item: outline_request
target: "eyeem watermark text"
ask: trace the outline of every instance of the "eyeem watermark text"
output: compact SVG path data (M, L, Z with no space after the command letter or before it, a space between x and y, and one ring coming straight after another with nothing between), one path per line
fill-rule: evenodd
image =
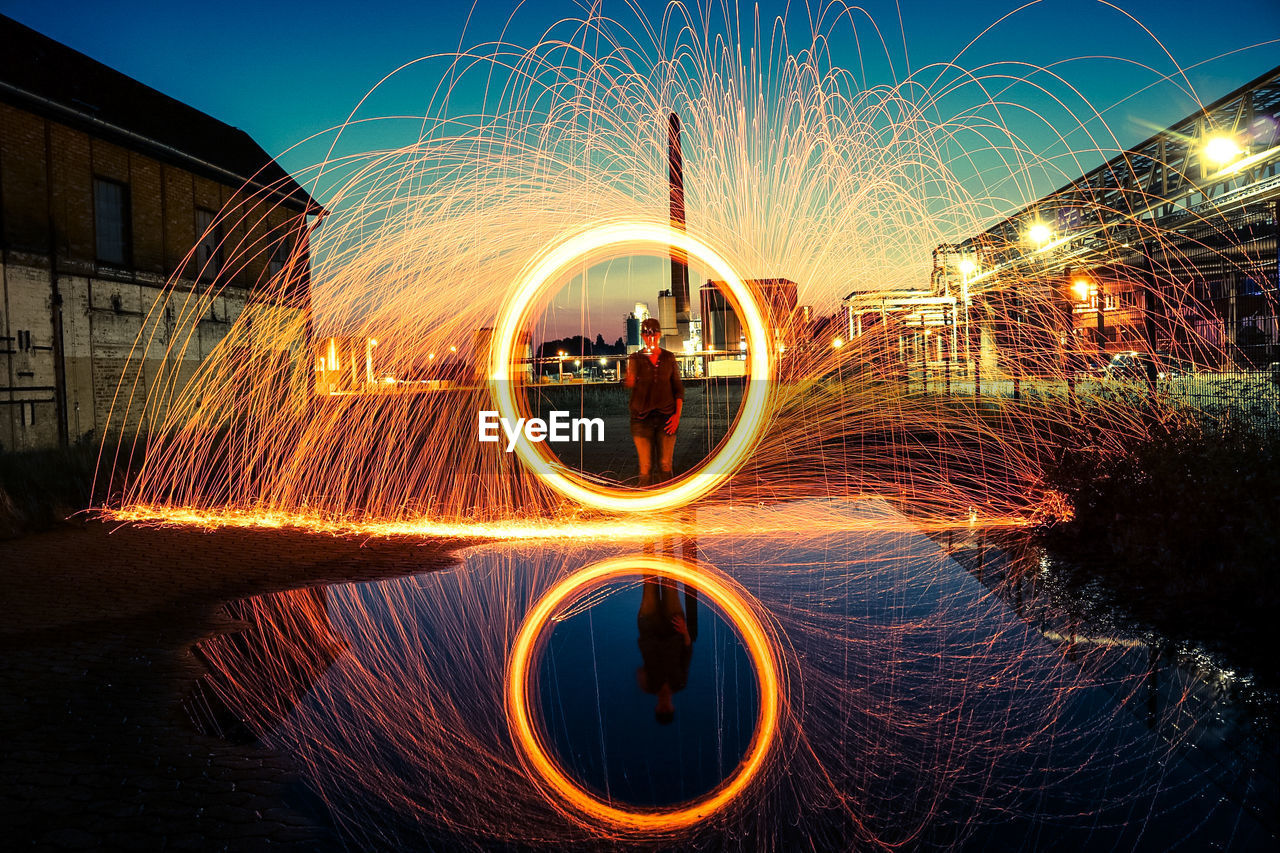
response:
M506 452L513 452L518 438L523 434L526 440L533 442L549 441L553 442L604 441L604 422L602 418L571 418L568 411L552 410L547 421L540 418L519 418L513 425L508 419L500 417L498 412L490 410L481 410L478 419L478 441L483 442L500 442L499 427L506 438Z

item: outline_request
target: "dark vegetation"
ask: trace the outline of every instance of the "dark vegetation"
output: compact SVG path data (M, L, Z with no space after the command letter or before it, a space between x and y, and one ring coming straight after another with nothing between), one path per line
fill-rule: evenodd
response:
M1280 668L1270 651L1272 626L1280 599L1280 444L1275 425L1245 416L1184 413L1171 417L1153 418L1128 430L1103 430L1087 416L1058 438L1057 452L1047 471L1047 485L1065 494L1074 508L1074 518L1043 531L1042 540L1064 572L1080 583L1098 582L1124 610L1173 639L1196 641L1221 650L1272 684L1280 683Z

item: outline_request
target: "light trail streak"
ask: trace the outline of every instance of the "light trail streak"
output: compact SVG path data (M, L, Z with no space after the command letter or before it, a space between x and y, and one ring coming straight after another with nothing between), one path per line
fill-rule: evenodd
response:
M597 225L550 247L521 273L506 304L489 353L490 390L502 416L514 422L528 413L514 378L520 333L531 324L533 310L551 282L568 266L607 248L617 254L625 249L678 250L689 258L703 261L724 285L744 326L749 360L747 390L731 432L698 470L669 484L639 491L605 488L573 473L557 459L545 443L520 442L515 448L521 459L546 485L586 506L616 512L648 512L679 507L706 496L731 477L753 451L772 412L769 403L775 353L767 322L756 295L719 253L683 229L650 222L628 221Z
M594 518L491 522L463 520L452 522L426 519L391 522L327 518L316 514L270 512L255 510L205 510L190 508L139 505L97 512L103 518L117 522L144 525L200 527L205 529L234 528L288 529L307 530L326 535L373 537L457 538L487 540L541 540L564 539L593 540L650 540L654 535L681 534L725 535L749 525L752 531L768 533L794 532L796 514L760 515L754 508L704 507L696 525L667 513L638 520L628 515ZM807 509L799 514L807 531L857 531L883 533L946 532L951 531L1021 529L1033 522L1023 517L969 517L961 519L914 519L901 516L850 516Z
M675 833L709 818L733 801L750 784L767 759L774 740L782 705L782 684L774 643L764 626L760 609L739 585L711 570L673 559L638 554L603 561L570 575L545 594L530 610L514 643L506 675L506 712L513 736L535 777L549 788L553 802L568 804L572 819L581 814L614 830L652 834ZM609 580L639 575L666 577L692 586L709 596L739 632L754 665L760 693L760 708L752 741L734 774L714 791L692 803L673 808L657 809L625 808L598 798L571 779L551 756L535 722L529 703L535 672L531 665L547 635L554 615L572 596L587 593Z

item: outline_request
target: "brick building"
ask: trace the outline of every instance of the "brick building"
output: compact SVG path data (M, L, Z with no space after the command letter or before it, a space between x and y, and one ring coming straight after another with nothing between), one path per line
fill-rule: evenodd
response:
M166 358L183 366L166 379L190 377L220 345L225 353L232 326L267 284L284 274L291 284L286 296L276 295L272 306L292 313L307 328L308 218L324 212L248 135L0 15L0 233L0 451L52 447L97 439L105 430L129 429L116 391L127 363L145 392ZM310 369L305 337L293 346L268 343L267 361L297 363L301 372ZM144 394L133 394L132 405L141 408Z

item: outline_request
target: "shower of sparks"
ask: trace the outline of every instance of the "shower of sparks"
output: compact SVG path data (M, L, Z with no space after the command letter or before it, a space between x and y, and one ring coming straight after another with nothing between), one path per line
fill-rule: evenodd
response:
M382 808L431 831L504 846L593 847L596 827L563 813L512 742L502 694L513 641L539 596L587 564L666 537L711 540L718 568L749 592L781 677L779 731L749 795L689 830L691 845L715 846L718 830L763 848L795 841L795 815L810 816L845 847L944 847L966 815L949 812L959 791L988 816L1034 809L1038 794L1147 735L1121 724L1114 744L1070 725L1081 685L1112 686L1124 707L1148 682L1112 674L1108 653L1137 647L1023 614L1022 584L1035 570L1012 564L988 588L980 548L975 583L946 580L957 565L930 540L1069 519L1071 503L1043 483L1057 435L1087 429L1099 454L1183 413L1161 387L1099 394L1083 413L1062 328L1072 322L1059 282L1033 271L999 281L968 263L972 285L1023 342L1023 400L921 393L904 381L899 323L892 318L747 353L751 382L769 383L749 444L696 505L622 514L547 483L558 462L476 441L480 410L529 411L519 350L535 338L552 291L513 292L542 253L611 222L666 228L668 115L682 120L687 231L742 279L786 278L799 283L799 302L826 314L856 285L905 290L927 286L933 248L979 232L1040 174L1053 174L1001 119L1003 79L946 67L873 88L829 61L826 43L849 35L832 27L797 47L781 28L746 31L671 3L663 19L625 27L603 17L561 22L529 49L502 44L456 56L417 138L397 149L329 157L304 176L330 213L301 240L281 272L259 287L227 337L205 355L199 324L220 303L227 275L263 249L251 235L270 200L240 197L221 212L222 269L193 289L174 282L137 341L112 412L110 497L102 512L124 523L300 528L324 534L492 540L466 556L479 565L386 587L338 592L340 632L314 590L254 603L263 650L223 636L202 645L216 693L258 733L297 757L356 837L394 849L396 839L375 829ZM1151 270L1163 334L1202 356L1213 347L1195 335L1173 265ZM492 84L484 113L453 115L449 93L486 75ZM625 476L573 473L597 493L645 504ZM580 273L585 325L590 257L555 269L560 287ZM1129 766L1114 803L1157 785ZM1172 698L1166 718L1189 716L1190 688Z
M720 38L704 44L671 17L644 42L603 18L589 19L591 51L552 36L524 52L504 47L455 59L461 80L483 67L511 72L488 114L427 116L417 140L397 150L336 157L312 170L330 214L301 241L281 272L259 287L227 336L202 360L201 320L219 305L227 276L263 250L253 226L269 201L264 195L235 199L219 217L223 277L192 289L176 285L154 308L130 359L106 432L140 437L105 449L121 472L110 485L111 505L403 523L464 523L556 518L564 512L562 497L499 447L475 440L478 411L496 407L486 387L490 330L502 325L521 271L546 247L605 221L649 221L666 208L666 118L671 110L684 117L687 229L745 278L784 276L799 283L799 303L828 309L856 282L903 289L927 282L932 248L978 230L999 204L977 176L955 177L980 155L1002 157L1025 148L980 105L945 118L963 79L930 91L919 79L864 90L846 70L827 65L819 41L797 52L779 35L768 52L742 52ZM1037 406L1006 405L998 412L909 393L901 378L900 327L891 319L836 345L798 335L779 355L756 451L721 490L737 501L772 501L811 495L877 494L939 518L1033 516L1041 511L1045 434L1071 421L1063 349L1034 350ZM1019 293L1018 328L1027 345L1051 333L1062 308L1053 289L1033 276L1000 286ZM1109 431L1146 430L1151 411L1120 399L1103 408ZM453 357L447 386L405 379L448 353ZM956 152L982 135L1002 135L980 151ZM1186 325L1185 313L1169 305L1164 322ZM315 261L308 286L302 252L309 244ZM354 377L354 388L336 389L335 378Z

